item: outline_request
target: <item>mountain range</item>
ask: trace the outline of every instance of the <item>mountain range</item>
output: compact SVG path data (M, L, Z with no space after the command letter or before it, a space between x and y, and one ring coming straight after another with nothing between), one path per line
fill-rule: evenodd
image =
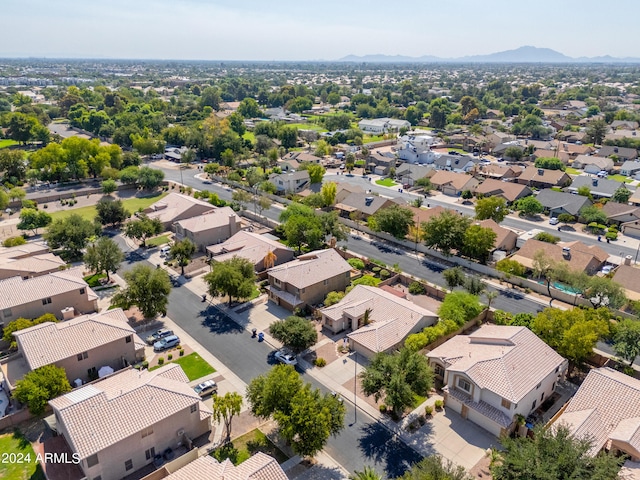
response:
M503 51L485 55L477 55L452 58L447 58L430 55L414 57L399 55L387 55L379 54L359 56L349 55L339 59L336 61L343 62L368 63L640 63L640 58L618 58L607 55L595 57L570 57L552 49L529 46L523 46L516 49Z

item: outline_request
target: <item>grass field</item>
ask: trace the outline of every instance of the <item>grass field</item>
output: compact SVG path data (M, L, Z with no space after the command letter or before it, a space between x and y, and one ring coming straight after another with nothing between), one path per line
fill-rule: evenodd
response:
M385 140L384 135L364 135L363 139L363 143L368 143L377 142Z
M169 243L169 236L167 235L163 235L147 240L145 244L149 247L153 247L163 245Z
M294 123L290 124L287 124L300 130L313 130L319 132L327 132L328 130L322 127L312 123Z
M254 429L246 434L239 437L228 444L215 450L211 455L221 462L228 458L234 465L238 465L249 458L257 452L262 452L276 459L279 464L284 463L289 458L277 447L258 429Z
M581 175L583 172L574 168L570 167L567 167L565 171L567 174L574 175Z
M158 194L150 197L134 198L123 200L124 207L132 214L140 209L146 208L157 201L165 197L169 192L162 192ZM66 218L75 213L92 222L96 214L96 209L94 205L82 207L67 209L51 213L53 220Z
M34 450L29 442L17 431L13 434L8 434L0 436L0 453L11 455L13 454L18 455L13 462L11 456L5 461L0 461L0 478L10 480L18 480L22 479L35 480L45 480L46 478L37 459Z
M0 141L0 149L15 145L19 144L16 141L8 139L3 139L1 140Z
M84 281L91 287L96 287L101 286L100 280L107 277L105 273L101 273L99 274L95 274L84 277Z
M215 372L216 370L204 360L196 353L192 353L183 357L179 357L169 362L165 362L165 366L168 363L176 363L180 365L190 381L192 381ZM176 350L169 352L173 354L175 358L178 354ZM161 367L160 365L148 369L151 371Z
M384 178L386 179L376 180L376 184L388 187L392 187L398 184L391 179L389 178Z
M623 183L630 183L634 181L631 177L627 177L620 174L615 174L617 175L609 175L606 179L611 180L617 181Z

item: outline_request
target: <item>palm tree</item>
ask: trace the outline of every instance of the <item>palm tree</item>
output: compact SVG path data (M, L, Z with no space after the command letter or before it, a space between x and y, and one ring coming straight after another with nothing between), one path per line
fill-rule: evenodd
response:
M349 477L350 480L384 480L382 476L375 471L372 467L366 466L362 471L355 471L354 474Z
M263 260L264 267L265 269L272 268L275 264L276 259L277 261L277 257L274 252L270 250L265 256Z
M371 322L370 317L372 310L369 308L367 308L364 313L363 320L363 326L365 326L369 324Z
M489 291L485 293L485 295L487 299L487 309L490 309L493 301L498 296L498 292L496 291Z

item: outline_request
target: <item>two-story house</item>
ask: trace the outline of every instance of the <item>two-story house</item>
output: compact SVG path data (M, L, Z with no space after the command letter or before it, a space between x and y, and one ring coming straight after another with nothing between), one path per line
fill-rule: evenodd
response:
M427 357L436 374L444 383L444 394L447 407L455 411L498 437L509 433L516 425L517 415L528 416L547 398L553 394L558 382L566 373L568 362L526 327L485 325L470 335L458 335L428 353Z
M242 227L240 219L236 213L229 207L216 207L213 211L174 223L173 228L176 235L176 240L182 240L186 238L192 241L200 251L205 251L207 246L219 243L228 239L237 233Z
M161 221L165 229L169 229L174 223L184 219L191 218L212 211L216 208L208 202L178 193L172 192L143 211L150 218L155 218Z
M307 188L310 184L310 178L307 170L301 170L289 173L273 174L269 175L269 181L275 185L278 193L284 194L285 193L297 193Z
M188 384L188 378L180 366L176 364L170 364L153 371L129 369L120 372L56 398L49 402L55 415L57 432L66 440L72 453L80 459L80 467L88 480L118 480L152 463L156 454L161 454L167 449L190 444L193 439L210 432L212 412Z
M269 300L290 310L322 302L328 293L332 291L344 291L350 283L350 276L351 266L333 249L314 251L300 256L290 262L271 268L268 272L269 285L267 288L269 292Z

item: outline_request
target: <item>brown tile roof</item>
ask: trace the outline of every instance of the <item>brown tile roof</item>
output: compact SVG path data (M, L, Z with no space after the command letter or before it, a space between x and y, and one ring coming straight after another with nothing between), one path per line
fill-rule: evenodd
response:
M517 234L513 231L507 228L502 227L493 220L491 219L487 219L477 222L480 226L485 228L489 228L496 233L496 239L493 245L497 248L499 248L503 245L511 243L515 244L517 240ZM507 239L512 239L508 242Z
M275 459L261 452L259 452L235 467L228 458L220 463L213 457L208 455L204 455L191 462L164 478L166 480L194 480L198 479L217 480L287 480L287 476Z
M17 258L8 258L5 256L0 256L0 269L9 272L13 271L18 272L26 272L32 274L38 274L52 272L66 265L66 262L59 257L51 253L42 254Z
M73 451L79 454L82 459L101 451L155 424L182 412L193 405L197 405L202 415L210 416L211 412L188 384L188 378L179 365L170 364L153 371L129 369L125 370L56 398L49 402L68 433L68 441Z
M597 246L588 246L581 242L570 242L559 244L551 244L533 239L529 239L511 258L517 261L528 268L532 268L535 254L540 250L544 251L546 256L553 261L558 262L568 262L570 269L578 271L585 271L589 265L593 262L601 264L605 262L609 255ZM563 246L571 247L570 256L566 257L563 254Z
M516 177L522 173L523 168L518 166L508 166L496 164L492 164L486 165L481 166L478 172L478 175L497 179L508 178Z
M388 207L394 204L393 200L380 196L354 192L345 197L343 200L335 204L335 208L343 210L352 211L358 210L367 215L372 215L378 211L379 209ZM367 197L372 200L367 201Z
M333 249L328 249L324 250L318 250L299 256L294 260L268 270L268 275L280 281L291 285L297 288L305 288L316 284L339 275L343 275L351 270L351 266Z
M544 183L552 185L560 185L569 177L565 172L558 170L540 169L534 166L528 166L521 174L518 178L518 182L535 182ZM543 171L541 176L538 171Z
M612 280L620 285L627 290L627 297L634 300L640 300L640 268L626 265L620 265L615 271Z
M206 211L213 210L215 207L207 202L182 194L171 192L167 196L156 202L144 211L151 218L157 218L164 223L171 222L178 218L194 206L199 206L199 212L194 212L194 215L203 213Z
M411 206L407 207L414 213L413 220L416 225L427 222L434 217L439 215L446 211L453 213L457 213L455 210L446 208L439 205L429 208L418 208Z
M640 219L640 207L632 205L625 204L609 201L602 207L602 211L606 214L608 219L616 219L616 217L626 215L632 215Z
M480 193L486 196L501 196L510 203L522 197L530 195L533 193L526 185L522 185L514 182L505 182L493 179L486 179L479 185L475 187L475 192Z
M215 209L209 212L176 222L176 223L186 230L193 232L200 232L229 225L229 217L234 217L236 223L240 222L240 221L236 213L229 207L215 207Z
M81 316L70 320L56 323L47 322L15 332L14 335L18 341L22 353L29 366L32 370L43 366L52 364L83 352L92 350L105 344L132 336L137 343L144 345L143 341L138 337L134 329L128 325L128 320L122 309L113 309L102 313Z
M630 443L639 449L640 443L638 436L638 430L640 426L640 380L634 378L610 368L606 367L591 370L578 390L567 406L564 412L557 420L555 424L559 425L563 423L570 427L572 434L579 438L591 437L593 444L590 453L594 455L603 448L609 439L615 439Z
M0 281L0 309L5 309L14 307L49 297L52 297L83 288L86 288L88 293L93 293L84 280L76 275L74 269L50 273L46 275L25 279L21 277L12 277Z
M463 189L474 178L471 176L466 174L453 172L452 171L438 170L431 178L431 182L434 186L442 188L444 186L450 185L459 190Z
M216 262L221 262L236 256L247 259L255 265L259 263L264 259L268 252L272 251L278 255L278 252L293 252L293 250L287 246L266 236L246 231L240 231L226 241L225 242L207 247L207 251L213 255Z
M471 335L457 335L440 346L427 353L427 357L440 359L445 365L447 370L465 373L478 387L492 392L514 403L518 403L544 379L557 368L565 364L566 360L557 353L526 327L485 325Z

